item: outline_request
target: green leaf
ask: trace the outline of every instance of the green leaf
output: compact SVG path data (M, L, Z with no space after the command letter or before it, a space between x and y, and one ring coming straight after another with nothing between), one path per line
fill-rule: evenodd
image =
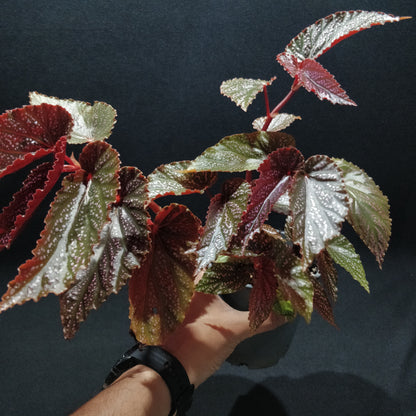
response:
M196 256L195 249L200 231L200 221L184 205L172 204L158 211L152 227L152 248L143 264L139 269L135 269L129 283L129 290L131 329L138 341L149 344L161 344L168 334L175 330L185 317L194 291L194 275L196 267Z
M220 87L221 94L229 98L239 106L244 110L242 111L247 111L248 106L251 104L259 92L263 91L263 87L266 86L271 85L276 78L275 77L268 81L257 79L234 78L223 82Z
M114 205L110 214L110 222L106 223L101 233L99 242L94 248L94 252L87 267L78 271L74 285L60 296L61 316L65 339L72 338L91 310L96 309L113 293L118 293L130 277L134 269L141 265L150 248L150 230L148 224L149 216L143 205L147 199L146 188L147 180L138 169L134 168L123 167L120 171L120 179L119 202Z
M82 169L64 178L62 188L58 193L45 220L46 226L41 235L33 252L34 256L20 267L18 276L9 285L0 305L1 312L17 304L21 304L32 299L36 301L50 293L60 294L71 286L78 271L86 267L93 252L93 247L99 240L100 233L108 219L109 206L115 199L119 185L118 180L119 161L118 154L107 144L103 142L94 142L84 147L79 159Z
M211 171L234 172L241 172L249 170L256 170L264 160L268 154L281 147L295 146L295 142L292 136L279 132L257 132L253 133L244 133L225 137L215 145L207 149L190 164L188 171Z
M117 114L115 109L110 105L103 102L96 102L92 105L86 102L78 101L70 99L61 99L44 95L37 92L29 92L30 104L40 104L45 103L53 105L59 105L69 112L74 120L74 126L68 138L68 143L73 144L78 144L88 142L104 140L110 136L115 123Z
M295 120L301 120L301 116L296 116L292 114L282 113L278 113L272 120L270 124L267 129L268 132L275 132L283 130L290 126ZM252 124L254 129L258 131L261 131L268 117L261 117L254 120Z
M381 267L391 234L391 223L388 199L370 177L362 170L353 164L342 159L333 159L337 166L342 170L349 203L349 211L347 219L364 242L375 256L380 266Z
M356 253L354 248L344 235L339 235L327 243L327 250L333 260L351 274L354 280L358 281L363 288L369 293L369 285L366 279L365 272L361 262L360 256Z
M313 300L314 294L313 285L307 273L303 271L301 263L294 255L291 259L291 267L289 267L289 275L287 275L287 271L282 274L282 270L278 270L278 285L285 299L289 300L297 312L303 316L308 323L310 322L313 309Z
M341 225L348 213L348 205L345 187L342 180L341 172L333 161L326 156L318 155L309 158L305 164L305 171L296 173L294 184L290 192L291 208L293 220L292 238L294 243L300 245L303 258L302 259L304 270L311 264L315 256L325 248L325 243L340 233Z
M235 178L225 183L222 193L216 195L211 201L208 212L203 234L200 240L198 251L198 264L199 270L203 269L216 259L219 253L227 249L233 236L236 232L242 215L246 208L250 191L250 185L239 178Z
M211 172L186 172L191 162L189 161L184 161L180 162L172 162L172 163L160 166L151 173L148 177L149 182L148 186L149 196L149 200L168 195L183 195L193 193L201 193L215 182L217 175Z
M242 289L251 282L254 271L253 263L250 259L242 257L237 257L221 256L217 261L212 263L210 268L207 269L195 288L199 292L213 294L230 294Z

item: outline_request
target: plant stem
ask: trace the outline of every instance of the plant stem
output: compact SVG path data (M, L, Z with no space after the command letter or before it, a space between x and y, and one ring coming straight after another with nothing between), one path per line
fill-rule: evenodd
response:
M267 89L267 85L264 85L263 88L264 97L266 110L266 114L269 119L270 116L270 108L268 94Z
M154 214L158 214L159 211L161 211L161 207L155 202L152 200L148 205L148 207L152 210Z
M270 112L268 111L267 117L262 129L262 131L266 131L270 124L272 120L290 100L298 89L299 89L301 85L299 84L297 79L295 77L295 79L288 94L284 97L276 107ZM265 95L265 101L266 99L266 93ZM267 98L267 103L268 101L268 96ZM266 110L267 112L267 107Z

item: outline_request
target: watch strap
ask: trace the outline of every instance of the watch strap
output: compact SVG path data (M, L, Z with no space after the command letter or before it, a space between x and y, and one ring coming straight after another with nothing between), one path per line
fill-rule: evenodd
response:
M122 356L113 367L107 377L103 386L104 389L117 379L123 373L136 365L141 364L153 369L162 377L169 389L171 396L171 409L169 416L174 415L176 411L178 416L182 416L191 407L194 387L190 382L187 374L184 368L178 359L162 348L158 346L149 346L141 343L137 343Z

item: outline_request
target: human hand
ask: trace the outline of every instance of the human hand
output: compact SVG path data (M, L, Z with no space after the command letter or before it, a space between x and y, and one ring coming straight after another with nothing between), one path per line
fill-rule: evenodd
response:
M256 332L249 328L248 312L239 311L231 307L218 296L196 292L192 299L190 307L184 322L168 337L162 347L176 357L184 367L192 384L197 387L215 372L227 358L241 341L254 335L274 329L287 322L286 318L272 313Z

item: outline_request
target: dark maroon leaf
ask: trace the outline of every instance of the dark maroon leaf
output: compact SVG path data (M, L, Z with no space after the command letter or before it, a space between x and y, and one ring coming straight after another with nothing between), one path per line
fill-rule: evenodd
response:
M55 144L61 137L66 135L71 131L73 124L71 115L61 107L47 104L32 106L27 106L17 109L8 111L0 116L0 177L7 175L22 168L34 160L53 152Z
M332 306L325 291L317 279L311 277L310 279L312 282L314 291L313 296L313 306L316 311L328 322L332 325L336 327L334 319L333 310Z
M152 248L142 266L134 271L129 283L130 312L131 328L138 340L148 344L158 344L183 321L194 291L194 274L196 267L196 257L195 248L200 232L200 221L184 205L171 204L160 211L154 220L152 231Z
M46 162L33 169L23 183L22 188L16 193L15 193L11 202L7 207L5 207L0 215L0 251L4 248L9 248L11 244L42 201L51 190L61 174L64 163L66 144L66 140L63 136L54 147L54 152L55 158L54 162Z
M326 99L334 104L352 105L356 107L356 103L348 97L346 93L332 75L320 64L314 60L310 59L306 59L299 65L298 79L302 85L307 91L315 93L320 100Z
M239 229L239 234L243 241L243 247L245 247L250 239L258 232L272 210L273 206L280 197L288 190L291 185L294 173L300 169L304 164L304 160L302 155L296 148L290 147L279 149L271 153L259 168L260 176L254 183L249 206L243 216Z
M249 305L249 320L251 329L255 330L267 319L271 312L273 306L276 301L276 292L278 284L276 273L275 262L269 257L265 256L253 257L254 271L255 269L253 287L250 294Z
M324 250L319 253L316 258L319 271L324 288L329 297L332 302L335 302L337 298L337 271L333 261L327 250Z

